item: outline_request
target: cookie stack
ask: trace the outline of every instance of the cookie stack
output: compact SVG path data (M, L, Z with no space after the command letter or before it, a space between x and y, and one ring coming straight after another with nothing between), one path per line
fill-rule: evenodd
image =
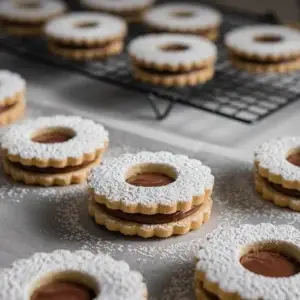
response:
M103 225L109 230L118 231L126 235L137 235L144 238L157 237L168 237L172 235L181 235L198 228L209 219L212 206L211 194L213 189L214 179L209 168L198 161L182 155L174 155L168 152L141 152L136 154L126 154L108 161L92 170L88 180L90 192L89 207L89 214L95 218L96 223Z
M139 37L133 40L129 45L128 51L132 61L133 71L134 78L145 82L157 85L172 86L179 86L194 85L208 81L214 76L214 66L217 54L216 46L211 42L203 38L189 35L177 34L150 34Z
M17 181L22 181L27 184L36 184L45 186L56 185L67 185L75 183L81 183L85 181L91 168L100 163L103 154L108 144L108 133L102 125L94 123L93 121L73 116L53 116L51 117L41 117L34 120L28 120L18 125L11 127L4 135L1 140L1 148L3 155L3 161L4 171Z
M19 75L6 70L0 70L0 86L1 84L0 93L0 127L14 122L19 119L24 115L25 109L26 103L25 105L26 84L25 80Z

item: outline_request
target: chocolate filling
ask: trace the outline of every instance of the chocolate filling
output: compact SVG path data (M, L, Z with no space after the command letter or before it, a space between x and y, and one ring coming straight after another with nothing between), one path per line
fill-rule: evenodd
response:
M102 204L96 203L100 206L101 210L110 215L121 220L133 222L141 224L162 224L179 221L193 214L199 210L201 206L201 205L197 206L193 206L191 210L187 211L179 211L175 213L171 214L160 214L150 215L138 214L140 213L134 214L126 213L120 210L113 210L106 207L107 206Z
M0 107L0 115L5 112L9 110L17 104L15 103L11 104L6 106Z
M146 173L142 173L134 175L130 177L126 180L126 182L132 185L138 186L149 187L155 187L164 186L169 184L175 181L174 179L166 175L160 173L148 172L144 172Z
M31 139L33 142L46 144L61 143L65 142L71 139L73 136L65 132L54 131L52 132L48 132L36 135Z
M268 250L261 251L251 252L241 257L240 262L243 266L243 267L252 272L256 274L265 276L266 277L276 277L274 278L283 277L290 277L300 272L300 266L298 262L291 258L277 252Z
M276 61L263 60L259 60L254 58L249 58L239 55L232 53L231 56L233 59L238 61L250 63L257 64L266 65L272 65L276 64L287 63L295 61L299 59L300 57L294 57L282 58Z
M287 160L292 164L298 167L300 167L300 152L299 152L292 154L288 156Z
M41 287L33 293L30 300L68 300L66 299L73 300L91 300L95 299L96 295L93 290L86 286L78 283L74 283L63 281L59 282L55 282L45 285Z
M135 66L139 69L145 72L156 75L175 75L173 76L191 74L195 72L203 71L208 68L208 66L204 66L196 68L191 70L185 71L175 71L159 70L146 67L142 66Z
M291 197L298 198L299 198L300 201L300 191L293 189L288 189L283 187L282 185L273 183L268 181L267 181L270 186L275 190L281 193Z
M104 49L108 47L113 43L117 41L112 41L102 44L98 45L93 44L89 45L85 44L82 45L68 44L58 41L52 41L52 45L55 47L68 50L89 50L93 49L94 50L99 50Z
M34 28L43 26L45 23L45 21L29 22L17 20L7 20L3 19L0 21L3 26L21 27L30 28Z

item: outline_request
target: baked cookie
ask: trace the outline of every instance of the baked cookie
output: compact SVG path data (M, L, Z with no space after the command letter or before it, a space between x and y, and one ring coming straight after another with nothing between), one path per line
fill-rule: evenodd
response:
M200 37L178 34L149 34L135 39L129 44L128 51L132 61L134 77L145 82L156 85L173 86L179 86L194 85L208 81L214 76L214 65L216 58L217 50L214 44L207 40Z
M0 127L14 122L19 119L24 115L25 109L25 104L26 84L25 80L19 75L6 70L0 70Z
M0 1L0 23L5 31L10 34L24 36L34 36L39 35L43 33L43 28L46 22L52 18L61 14L67 9L63 1L57 0L27 0L23 1Z
M254 26L248 26L236 29L228 33L225 37L225 43L229 51L229 56L232 64L238 68L246 71L259 73L264 72L286 72L298 70L300 69L300 32L295 29L279 25L256 25Z
M5 299L24 300L22 299L39 300L47 300L51 299L62 300L70 299L77 300L100 300L104 299L125 300L147 300L147 289L141 274L130 269L129 265L123 261L117 261L107 255L100 252L96 254L86 251L80 251L72 252L65 250L57 250L51 253L37 253L27 259L20 260L13 263L12 267L8 269L4 269L0 276L0 298Z
M119 231L126 235L136 235L146 238L155 236L162 237L184 234L191 230L198 228L209 219L212 205L211 195L214 183L214 178L211 174L211 170L200 162L182 155L174 155L168 152L141 152L137 154L125 154L119 157L115 158L92 170L88 180L90 189L89 210L90 215L94 217L97 223L112 231Z
M256 149L255 154L255 186L257 191L261 194L263 199L273 201L277 206L288 207L296 211L300 211L300 137L284 137L265 142Z
M55 19L49 22L45 28L45 32L48 39L49 48L52 53L62 56L68 59L77 60L83 60L102 59L110 56L119 54L123 49L124 38L127 32L127 24L120 18L106 14L87 12L79 12L77 13L71 13Z
M259 225L243 225L237 228L221 228L210 234L197 256L197 262L195 274L195 287L198 300L215 300L219 299L223 300L240 299L254 300L258 299L265 300L283 299L290 300L299 298L300 290L299 284L300 276L300 233L295 227L283 225L277 227L270 224L261 224Z
M182 33L187 34L192 34L204 37L211 40L216 40L219 33L219 28L222 21L222 17L220 13L214 9L204 5L196 4L182 4L174 3L172 4L166 4L157 6L148 11L145 15L144 20L145 24L154 32Z
M86 7L90 9L115 14L123 18L128 22L137 22L141 21L146 11L151 7L155 0L113 0L115 1L107 0L81 0L81 3Z
M22 181L28 184L34 184L46 186L55 185L68 185L74 183L81 183L85 181L91 168L100 163L103 154L108 144L108 133L103 126L92 121L75 116L59 116L41 117L34 120L28 120L18 125L11 127L4 135L1 140L1 147L3 155L3 163L4 171L11 176L17 181Z

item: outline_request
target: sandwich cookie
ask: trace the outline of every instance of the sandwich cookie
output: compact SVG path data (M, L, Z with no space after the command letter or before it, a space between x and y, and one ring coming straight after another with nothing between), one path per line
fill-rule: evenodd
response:
M29 0L19 1L0 1L0 23L3 29L10 34L24 36L33 36L42 34L45 23L54 17L64 13L66 7L63 1L55 0Z
M108 0L81 0L81 3L86 7L90 9L115 14L123 18L128 22L137 22L141 21L146 11L151 7L155 0L112 0L114 1Z
M129 265L123 261L117 261L109 256L99 252L96 254L86 251L80 251L72 252L65 250L57 250L51 253L37 253L27 259L24 259L14 262L11 268L4 269L0 276L0 298L5 299L24 300L22 299L35 300L48 300L52 299L61 300L69 299L76 300L102 300L106 299L123 300L147 300L147 289L141 274L130 269Z
M1 147L3 155L3 164L5 173L9 174L15 181L22 181L27 184L34 184L46 186L55 185L67 185L75 183L81 183L85 181L91 168L100 163L103 154L108 144L108 133L103 126L92 121L75 116L59 116L41 117L34 120L28 120L18 125L11 127L3 136L1 142Z
M179 4L175 3L171 4L160 5L153 8L146 13L144 19L145 24L149 27L151 31L158 32L193 34L199 36L212 40L216 40L219 33L219 28L222 21L222 15L216 10L207 6L198 4Z
M19 119L24 115L25 109L25 104L26 84L25 80L19 75L6 70L0 70L0 127L14 122Z
M229 51L229 56L232 64L238 68L246 71L259 73L264 72L286 72L298 70L300 69L300 32L295 29L279 25L255 25L253 26L248 26L236 29L228 33L225 37L225 43Z
M128 51L132 61L133 69L133 76L139 80L156 85L173 86L179 86L194 85L208 81L214 76L214 65L216 58L217 50L214 44L207 40L200 37L178 34L150 34L139 37L133 40L129 45Z
M82 60L103 59L113 55L116 55L122 52L124 40L127 32L127 24L120 18L106 14L98 13L79 12L65 15L49 22L45 28L45 32L48 39L49 50L53 53L64 57L68 59L77 60Z
M271 224L261 224L256 226L250 225L243 225L237 228L218 229L212 234L210 234L197 256L197 261L195 275L195 287L198 300L218 300L245 299L250 300L299 299L300 288L298 283L300 279L300 247L300 232L295 228L291 226L283 225L277 227Z
M265 142L256 149L255 154L255 186L257 191L261 194L263 199L272 201L275 205L289 208L296 211L300 211L300 137L284 137Z
M191 230L198 228L209 219L212 205L211 195L214 183L214 178L209 167L203 165L200 161L181 155L174 155L168 152L141 152L137 154L126 154L108 161L102 165L92 170L88 181L90 190L89 209L90 215L94 217L97 223L112 231L118 231L126 235L137 235L145 238L156 237L166 237L184 234Z

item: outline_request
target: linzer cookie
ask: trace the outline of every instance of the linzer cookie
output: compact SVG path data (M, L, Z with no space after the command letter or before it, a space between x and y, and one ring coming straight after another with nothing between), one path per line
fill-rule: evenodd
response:
M17 181L22 181L28 184L34 184L46 186L55 185L68 185L74 183L82 183L86 179L91 168L100 163L103 154L108 144L108 133L103 126L92 121L75 116L54 116L50 117L41 117L34 120L29 120L10 128L3 136L1 142L1 146L3 154L3 161L4 171L11 176Z
M27 259L24 259L14 262L11 267L3 270L0 275L0 298L5 299L24 300L22 299L39 300L48 300L52 299L61 300L100 300L104 299L125 300L147 300L147 288L144 282L141 274L130 269L129 265L123 261L117 261L109 256L99 252L96 254L86 251L80 251L72 252L65 250L57 250L51 253L37 253Z
M196 4L181 4L176 3L172 4L159 5L153 8L146 13L144 19L145 24L154 32L162 32L175 33L192 34L204 37L211 40L216 40L219 33L219 28L222 21L222 17L220 13L214 9L204 5Z
M81 3L86 7L90 9L115 14L123 18L128 22L137 22L141 21L145 13L151 6L156 0L113 0L114 1L108 0L81 0Z
M278 206L287 207L300 212L300 137L284 137L271 140L264 143L257 148L255 152L255 182L256 190L261 194L263 199L272 201Z
M51 21L46 25L45 30L48 39L48 43L50 51L57 55L63 56L68 59L77 60L82 60L103 59L113 55L119 54L123 48L123 43L127 30L127 24L120 18L106 14L82 12L83 13L73 13L62 16Z
M25 104L26 84L25 80L19 75L6 70L0 70L0 127L4 125L10 124L19 119L24 115L25 109Z
M196 266L195 277L195 287L198 300L214 300L219 299L223 300L240 299L254 300L259 299L263 300L286 299L299 299L300 288L298 283L300 279L300 233L295 227L283 225L277 227L270 224L261 224L256 226L250 225L243 225L237 228L219 228L207 238L197 256L198 261Z
M155 85L174 86L179 86L194 85L208 81L214 76L214 65L216 58L217 51L215 45L209 41L200 37L178 34L150 34L136 38L130 43L128 50L132 60L133 70L133 75L138 79Z
M248 26L236 29L228 33L225 37L225 44L229 50L229 54L232 64L238 68L246 71L259 73L264 72L286 72L298 70L300 69L300 32L295 29L278 25L256 25L254 26Z
M16 35L27 36L33 36L42 34L45 23L54 17L59 15L63 13L66 9L66 7L63 3L63 1L55 0L16 0L14 1L4 1L0 2L0 23L3 29L10 34Z
M212 205L211 195L214 183L214 178L211 174L211 170L199 161L180 155L174 155L168 152L141 152L137 154L125 154L106 162L92 171L88 181L90 189L89 210L90 215L94 217L97 223L112 231L119 231L126 235L136 235L146 238L155 236L162 237L184 234L191 230L198 228L209 219Z

